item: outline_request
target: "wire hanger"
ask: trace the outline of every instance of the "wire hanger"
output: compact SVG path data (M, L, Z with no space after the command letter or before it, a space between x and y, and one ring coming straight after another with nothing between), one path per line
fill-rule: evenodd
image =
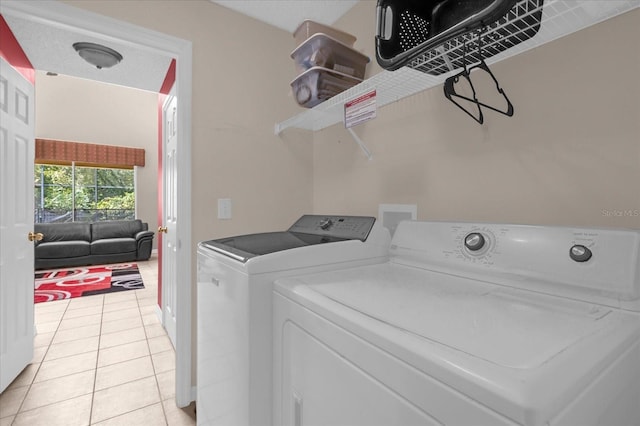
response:
M467 68L466 57L466 37L463 37L463 56L462 60L463 64L463 71L446 79L444 85L444 91L445 97L455 104L459 108L471 117L476 121L481 124L483 123L483 114L478 100L477 99L475 89L470 78L470 72ZM456 93L454 85L460 81L460 78L465 78L467 81L472 91L473 99ZM477 115L468 110L454 99L454 97L466 100L477 106L478 111Z
M503 89L500 86L496 78L484 60L482 53L481 37L481 29L478 33L478 54L481 62L468 68L466 61L466 37L463 43L463 71L456 75L450 77L445 80L444 89L444 93L447 98L476 121L481 124L483 123L483 116L481 107L485 107L508 116L513 116L514 112L513 106ZM494 82L498 93L503 96L507 104L506 111L481 102L477 100L476 92L470 77L471 73L475 69L479 69L488 73ZM465 77L471 88L473 95L473 99L455 92L455 84L459 82L461 77ZM478 109L478 115L476 116L460 104L454 98L462 99L476 105Z

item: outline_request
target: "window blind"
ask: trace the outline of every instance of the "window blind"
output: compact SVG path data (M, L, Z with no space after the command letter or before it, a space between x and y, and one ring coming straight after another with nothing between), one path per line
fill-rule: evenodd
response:
M107 145L44 139L36 139L35 154L35 159L36 163L41 163L68 164L72 162L105 167L122 168L126 168L136 166L145 166L145 150L141 148L135 148Z

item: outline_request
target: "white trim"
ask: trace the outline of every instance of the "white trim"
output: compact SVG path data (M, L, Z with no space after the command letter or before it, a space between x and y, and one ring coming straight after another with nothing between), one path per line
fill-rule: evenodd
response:
M184 407L194 400L191 379L192 328L191 307L192 282L191 259L191 158L192 42L77 8L55 1L24 2L8 0L3 0L0 4L0 14L18 16L24 19L60 28L71 27L93 37L106 41L114 40L163 55L175 58L177 62L176 79L176 89L178 96L178 111L181 130L177 136L181 150L178 156L178 216L179 220L176 231L178 239L177 274L182 287L177 293L177 304L176 391L176 404L180 407Z
M156 316L161 323L162 323L163 318L163 314L161 309L159 305L156 304L155 307L155 312Z
M138 218L140 217L138 209L139 204L138 201L138 167L140 166L135 165L133 166L134 180L134 218Z

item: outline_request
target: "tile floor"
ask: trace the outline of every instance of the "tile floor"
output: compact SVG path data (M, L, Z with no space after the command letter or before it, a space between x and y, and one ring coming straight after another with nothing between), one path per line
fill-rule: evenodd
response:
M138 263L146 289L76 298L68 300L35 304L35 321L38 333L35 339L35 355L33 361L0 396L0 426L28 426L133 425L196 425L192 406L182 409L175 406L175 354L171 343L159 321L156 313L157 295L157 259L154 254L150 260Z

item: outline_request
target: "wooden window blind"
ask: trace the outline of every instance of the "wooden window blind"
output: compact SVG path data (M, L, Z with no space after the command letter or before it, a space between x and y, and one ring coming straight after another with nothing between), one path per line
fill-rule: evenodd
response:
M36 139L35 154L35 162L41 164L70 164L74 162L78 164L103 167L120 168L133 168L133 166L145 166L145 150L141 148L135 148L65 141L44 139Z

